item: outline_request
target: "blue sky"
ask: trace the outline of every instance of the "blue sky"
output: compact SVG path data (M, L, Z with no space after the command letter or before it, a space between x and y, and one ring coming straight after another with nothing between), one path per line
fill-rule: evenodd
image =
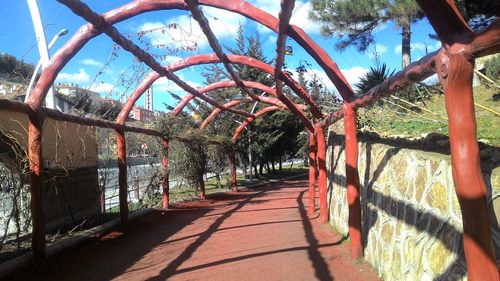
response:
M117 56L113 56L113 42L105 36L101 35L88 43L66 66L59 75L55 82L72 83L97 91L104 97L118 98L130 94L149 69L136 61L130 54L122 50L117 51ZM196 22L190 18L188 12L174 10L146 13L116 25L119 31L127 34L144 48L148 48L148 44L162 46L149 48L153 53L164 56L161 63L166 64L194 54L212 53ZM22 0L1 0L0 5L0 52L6 52L35 65L39 57L36 45L37 41L26 1ZM334 49L337 38L324 38L320 36L318 24L309 21L306 16L311 5L306 1L296 1L294 13L291 22L304 29L337 63L351 85L373 65L372 52L360 53L351 47L340 53ZM203 8L213 30L223 45L234 46L235 33L239 22L243 23L247 34L261 32L266 58L275 58L276 35L268 29L238 15L224 11L210 8ZM60 38L52 50L52 54L66 42L85 22L64 6L53 0L39 0L39 6L48 42L60 29L67 28L70 32L65 36ZM391 23L378 27L375 36L377 50L380 54L382 62L386 62L391 68L399 69L401 62L400 46L401 42L400 31ZM428 35L434 31L425 18L413 26L412 41L412 61L425 55L426 45L429 52L436 50L441 45L436 41L429 39ZM321 69L307 53L290 38L287 44L292 46L294 50L293 56L286 56L286 62L290 69L294 69L302 62L307 61L310 65L306 78L316 74L327 88L333 89L331 82ZM161 78L154 85L155 110L165 110L163 102L173 105L174 101L166 93L167 89L183 97L184 92L171 82ZM193 67L176 73L194 87L203 86L203 78L200 74L204 67ZM120 6L128 2L123 0L107 1L89 0L85 2L94 10L101 13ZM252 4L276 16L279 11L279 0L250 0ZM196 46L196 50L190 51L168 52L166 45L171 49ZM138 33L143 30L155 30L139 38ZM178 28L163 28L171 23L176 23Z

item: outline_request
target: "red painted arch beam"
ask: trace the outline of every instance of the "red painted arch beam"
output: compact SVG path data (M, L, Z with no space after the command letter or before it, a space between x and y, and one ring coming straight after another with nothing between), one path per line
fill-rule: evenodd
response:
M57 75L70 59L89 41L93 38L102 33L102 32L96 29L90 23L81 27L69 41L60 49L56 53L51 59L48 65L44 69L30 97L29 104L34 109L39 108L42 104L48 89L53 83ZM337 66L323 49L316 43L301 29L292 25L289 31L289 36L298 42L321 66L343 96L349 90L343 90L344 87L350 88ZM111 25L117 23L146 12L160 10L172 9L189 10L184 2L179 0L142 0L129 3L103 14L104 19ZM199 3L205 5L227 10L233 12L238 13L246 17L259 22L272 30L276 31L277 19L271 15L259 9L244 1L208 0L200 0ZM322 115L314 100L294 81L282 74L283 81L295 92L305 100L307 104L311 106L311 110L316 118L322 118Z
M211 91L223 88L234 87L238 87L236 81L218 81L220 82L215 82L204 87L198 89L199 94L204 94ZM176 117L184 108L195 96L191 94L186 94L179 102L172 112ZM271 94L276 95L275 91L271 88L257 82L244 81L243 83L246 87L253 88L257 87L258 88L266 91L270 89ZM266 97L262 97L258 95L252 94L251 99L255 101L271 104L279 106L276 99Z
M457 40L457 36L462 36L461 40L469 41L472 37L473 32L472 31L465 20L462 16L455 4L451 3L454 1L440 0L416 0L424 12L434 28L438 36L443 43L448 44L454 43ZM465 44L469 42L461 42Z
M300 28L291 24L287 34L296 41L301 46L305 49L307 53L313 57L315 61L319 64L336 87L344 100L347 100L353 96L354 96L354 92L343 75L335 62L330 57L326 51L324 50ZM234 0L230 1L224 0L198 0L198 3L209 6L223 9L237 13L256 21L276 32L277 33L278 19L270 14L254 6L247 2ZM307 92L296 92L310 105L314 104L317 107L316 103ZM320 116L314 116L317 118L323 118Z
M276 83L276 92L278 97L283 95L282 86L282 82L279 78L281 72L284 65L285 57L285 48L287 35L287 31L289 27L289 22L291 18L294 7L295 1L293 0L281 0L281 9L279 13L278 33L277 37L276 52L274 75Z
M221 111L220 109L216 108L211 113L202 123L202 124L200 127L200 129L204 129ZM305 109L307 107L306 106L302 104L298 104L297 107L301 109ZM281 108L285 108L289 110L291 109L289 109L284 106L284 104L279 104L275 106L277 106ZM249 99L243 100L233 100L236 101L247 102L252 100L248 98ZM238 103L230 104L228 103L224 105L227 106L225 105L231 106L235 106L240 103Z
M282 108L275 106L269 106L271 107L267 107L259 111L255 114L255 117L250 117L238 127L233 135L233 141L236 141L239 136L244 129L252 122L257 118L274 111L280 110Z
M218 41L215 35L211 29L208 21L204 15L202 11L198 5L196 0L185 0L191 12L192 16L198 23L202 31L205 35L211 47L224 66L227 71L236 84L240 89L243 92L247 95L255 99L256 95L247 89L244 85L242 81L239 77L230 63L226 55L223 51L221 46Z
M112 39L115 43L119 45L125 50L131 53L159 74L166 77L175 83L184 90L215 106L224 110L223 106L218 103L214 100L206 96L201 95L193 88L174 74L161 66L153 57L131 41L126 38L122 35L111 25L107 22L105 18L91 10L87 5L78 0L56 0L65 5L73 11L76 15L80 16L89 22L93 24L95 28L101 30ZM242 111L234 109L228 109L230 112L244 116L251 117L252 114Z
M117 122L123 124L135 103L140 97L160 76L157 72L151 72L141 83L135 90L133 94L126 101L117 119ZM218 57L214 54L203 54L201 55L197 55L186 58L173 63L166 67L171 72L178 71L194 65L214 63L219 63L220 61ZM240 64L250 66L272 75L274 74L274 68L270 65L250 57L229 54L227 57L232 64ZM281 79L295 92L300 92L307 93L298 83L283 72L281 72ZM319 112L315 112L313 108L309 107L310 110L316 118L323 118L323 115L315 115L318 114L322 114ZM248 87L252 87L256 84L248 84L251 83L257 83L244 81L244 84ZM273 89L266 86L266 88L256 88L264 91L268 88L271 89ZM274 90L267 93L274 92Z
M215 108L211 113L202 123L200 127L200 129L204 129L215 117L217 115L222 111L218 108ZM226 107L233 107L241 103L242 102L248 102L253 100L250 98L246 98L244 99L239 99L233 100L223 105Z
M28 103L32 109L40 108L47 93L48 89L53 83L56 77L61 70L74 55L77 54L86 43L103 32L95 29L92 24L88 23L80 27L70 40L52 56L49 62L42 72L29 99ZM114 24L125 20L142 13L163 9L187 9L184 2L177 0L151 0L147 1L134 1L107 12L102 15L109 24Z

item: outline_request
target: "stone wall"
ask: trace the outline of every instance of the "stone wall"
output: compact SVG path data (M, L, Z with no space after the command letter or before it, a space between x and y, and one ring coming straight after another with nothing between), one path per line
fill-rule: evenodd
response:
M450 157L442 154L394 147L378 143L360 142L358 163L361 186L362 224L362 233L364 244L364 257L377 271L384 280L466 280L466 269L463 251L461 215L453 184ZM327 153L328 185L328 198L330 223L340 234L348 235L348 209L346 195L344 136L330 137ZM500 233L495 213L500 215L500 166L483 173L488 189L492 228L496 246L497 263L500 265L499 258Z

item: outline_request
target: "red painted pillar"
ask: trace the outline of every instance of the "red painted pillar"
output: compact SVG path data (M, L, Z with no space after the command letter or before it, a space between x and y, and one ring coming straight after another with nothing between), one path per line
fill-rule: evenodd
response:
M119 183L119 202L121 222L122 224L126 224L128 220L128 203L127 180L126 152L125 136L125 132L122 130L116 130L117 151L118 157L118 167L119 173L118 177Z
M344 103L343 108L344 112L345 132L346 167L347 197L349 212L348 222L349 226L350 254L352 259L356 260L362 257L363 250L362 246L361 225L360 183L357 164L358 160L358 147L357 136L356 113L349 104Z
M316 174L315 176L316 170L315 171L316 163L316 145L315 138L313 133L310 133L309 136L309 207L308 211L309 215L313 215L315 212L315 184L316 184L315 180Z
M233 192L237 192L237 179L236 162L236 158L234 150L231 150L230 157L231 162L232 166L231 173L232 171L232 188ZM251 173L251 170L250 171Z
M203 180L203 175L200 175L199 180L200 195L200 199L206 199L205 189L204 178Z
M453 178L456 192L461 209L464 235L464 246L469 280L499 280L499 274L494 253L487 204L487 193L480 166L480 160L476 134L476 123L472 88L473 62L463 51L467 49L461 44L454 44L447 51L440 54L440 61L437 65L439 75L445 91L446 108L449 119L449 130Z
M169 140L165 138L162 138L163 151L162 162L162 173L163 177L162 186L162 208L164 209L168 209L169 207L169 175L168 170L169 158Z
M39 261L45 259L45 249L46 245L45 234L45 223L44 204L43 199L44 195L42 175L43 168L42 163L42 131L44 119L45 118L40 112L32 112L29 116L28 139L29 165L30 169L31 189L31 205L32 227L32 249L35 260Z
M318 177L319 195L320 213L321 223L326 224L328 221L327 198L327 186L326 163L326 144L325 139L324 128L319 124L317 124L315 130L316 130L317 144L317 148L318 168L319 172Z

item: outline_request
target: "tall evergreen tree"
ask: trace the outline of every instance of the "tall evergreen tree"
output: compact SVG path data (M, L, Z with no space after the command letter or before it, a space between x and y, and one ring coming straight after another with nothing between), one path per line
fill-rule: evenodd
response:
M340 51L352 45L356 46L359 51L366 51L369 46L374 40L373 33L375 28L388 21L392 21L401 29L402 39L402 66L405 67L410 64L411 58L411 24L422 18L423 14L417 3L413 0L311 0L312 8L309 17L313 20L322 24L321 33L325 36L339 35L340 41L335 45Z

